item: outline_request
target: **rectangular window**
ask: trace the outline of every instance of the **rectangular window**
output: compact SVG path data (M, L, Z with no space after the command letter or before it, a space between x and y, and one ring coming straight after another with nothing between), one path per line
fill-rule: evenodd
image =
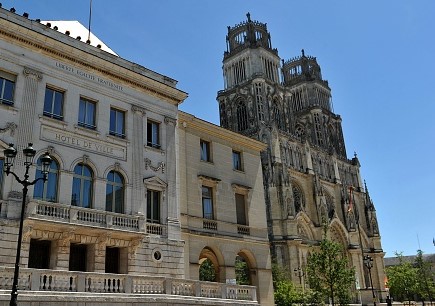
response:
M46 116L60 120L63 120L63 109L64 93L60 91L47 87L45 93L44 108L43 112L44 116Z
M246 207L245 196L241 194L235 194L236 206L236 212L237 220L237 224L243 225L247 225L246 211Z
M160 141L159 132L160 134L159 127L159 123L149 120L147 122L147 146L149 146L155 148L160 148Z
M110 132L109 130L110 135L113 135L118 137L125 138L125 113L126 112L112 108L110 110Z
M242 163L242 156L241 152L235 151L232 152L233 158L233 169L236 170L242 171L243 170Z
M161 193L158 191L148 190L147 193L147 221L151 223L160 223L160 197Z
M96 129L95 120L96 122L96 103L92 101L88 100L84 98L80 98L79 109L78 125L87 128L92 129Z
M119 274L120 272L120 248L112 247L106 247L105 266L105 273L110 273Z
M77 244L71 243L70 246L69 267L69 271L81 271L86 272L87 270L87 245L83 244Z
M30 243L29 252L28 268L45 269L49 269L51 248L51 241L47 240L41 240L31 239Z
M12 105L14 104L13 98L14 94L15 84L15 77L5 72L0 71L0 102L1 104Z
M202 204L203 214L203 218L208 219L214 219L213 207L212 188L206 186L202 186Z
M201 140L200 143L200 148L201 160L204 161L211 162L210 146L210 142L204 141L205 140Z

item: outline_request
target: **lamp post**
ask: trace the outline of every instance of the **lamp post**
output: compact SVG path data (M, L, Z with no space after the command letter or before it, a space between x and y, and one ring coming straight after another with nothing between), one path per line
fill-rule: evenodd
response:
M21 248L23 225L28 186L34 185L37 181L41 180L46 181L52 159L47 151L41 158L43 176L32 181L29 181L29 169L33 162L36 152L33 148L31 143L29 143L27 148L23 149L23 154L25 158L24 164L26 169L24 175L24 179L20 179L11 169L14 163L15 158L17 154L17 150L14 148L14 144L9 144L8 148L4 150L5 162L4 171L7 175L12 174L19 183L23 186L22 199L22 203L18 236L16 257L13 282L11 295L10 306L16 306L18 293L17 290L18 285L19 267Z
M305 280L303 280L303 279L305 275L305 274L302 268L300 267L294 269L295 275L299 277L300 285L301 283L303 294L305 290Z
M373 305L376 306L376 299L375 292L373 286L371 271L371 269L373 266L373 259L371 256L367 255L365 255L364 258L364 263L367 268L369 271L369 276L371 289L372 293L373 301Z

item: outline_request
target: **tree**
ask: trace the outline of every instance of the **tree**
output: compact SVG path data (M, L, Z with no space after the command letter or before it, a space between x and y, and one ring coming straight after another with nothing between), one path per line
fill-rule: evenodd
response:
M353 267L349 267L349 263L343 252L343 247L339 244L327 239L326 234L327 230L325 225L324 236L320 244L318 251L313 252L308 258L307 272L309 285L311 289L325 301L329 298L333 306L337 300L340 305L347 305L351 299L351 289L355 280L355 272Z
M206 281L215 282L216 280L216 275L215 268L212 262L209 258L207 258L200 264L199 271L199 279L202 281Z
M417 255L414 262L414 266L417 270L417 294L420 300L425 301L429 300L431 303L435 294L434 274L431 270L431 265L429 262L425 262L423 258L423 254L422 250L417 250Z
M245 259L242 257L238 255L236 258L235 263L235 267L236 281L238 285L250 285L250 270L248 265Z
M399 261L398 265L388 267L386 271L388 280L387 284L390 289L390 295L396 300L403 301L407 299L410 300L417 294L418 290L418 285L417 287L418 280L417 275L418 271L410 262L406 262L403 258L402 253L395 253Z

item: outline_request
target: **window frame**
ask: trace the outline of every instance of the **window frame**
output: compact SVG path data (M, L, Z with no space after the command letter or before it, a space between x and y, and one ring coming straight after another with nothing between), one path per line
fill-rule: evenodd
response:
M238 171L244 171L243 162L243 158L242 153L241 151L233 150L232 151L232 158L233 170ZM238 163L236 163L236 155L238 158Z
M236 218L236 223L239 225L249 226L249 221L247 209L247 198L246 194L245 194L237 192L235 194L235 198ZM244 216L239 219L239 214L240 216ZM239 196L239 201L238 199Z
M211 220L215 220L214 193L214 188L206 185L201 185L201 193L202 213L202 217L205 219ZM206 212L206 201L210 201L208 202L211 204L207 205L211 207L210 212ZM207 189L208 193L203 192Z
M109 126L109 134L113 136L121 138L126 138L125 131L126 115L126 111L119 109L115 107L111 107L110 109ZM118 118L118 114L122 114L121 132L117 131L119 130ZM112 130L112 120L114 120L115 130ZM112 114L114 114L114 117L112 117Z
M96 130L97 126L96 125L97 103L98 102L85 97L80 97L79 104L78 121L78 125L84 128L90 129L92 130ZM86 122L86 120L87 122L89 117L88 110L88 105L93 105L92 122L91 124ZM81 121L82 106L84 102L84 106L85 104L84 115L85 117L82 119L85 121Z
M161 148L161 138L160 133L161 131L160 126L160 122L151 119L147 119L147 130L146 135L147 137L146 142L148 147L159 149ZM157 131L157 133L155 133L155 131L154 127L156 127Z
M120 213L122 214L125 213L125 180L123 176L119 171L111 170L108 174L106 178L106 191L105 210L109 212ZM117 193L118 189L115 190L116 187L121 187L121 202L119 206L117 200ZM111 206L109 210L108 203L108 193L110 187L112 189L111 196ZM116 182L116 176L119 176L121 182ZM113 174L113 180L109 180L110 174Z
M40 180L35 184L33 192L33 198L54 203L58 202L59 186L59 182L60 172L59 163L53 158L50 165L49 171L47 177L47 181ZM37 179L43 177L42 170L41 156L37 161L36 166L35 178ZM51 189L49 185L53 178L55 176L54 188L53 193L54 191L54 196L49 198L47 196ZM36 193L42 192L42 195L37 197ZM53 165L56 167L53 169ZM42 191L40 189L42 186Z
M63 112L65 97L65 91L60 90L50 86L46 86L44 101L43 114L44 116L52 118L58 120L63 121L64 117L63 116ZM58 107L56 107L56 94L61 94L60 109L60 114L58 114L53 110ZM50 110L52 111L46 111L47 97L48 93L46 92L49 90L52 92L50 102Z
M14 101L16 80L16 76L12 74L8 73L4 71L0 71L0 104L7 105L11 106L14 105ZM5 91L7 83L8 82L12 84L11 95L11 100L3 98L5 97Z
M162 219L162 209L161 205L162 199L162 191L158 190L151 189L147 189L147 198L146 202L147 208L147 214L146 219L148 223L159 224L163 223L162 222L161 217ZM157 212L154 211L154 208L157 208ZM157 199L157 204L153 201Z
M88 208L92 208L94 203L93 199L94 195L94 173L91 167L83 163L79 163L74 167L73 176L72 188L71 199L71 205L79 207ZM84 206L83 200L85 184L86 181L89 181L90 185L89 196L89 201L88 206ZM73 199L74 193L74 185L77 180L79 180L79 186L80 188L79 197L78 201ZM90 175L89 177L84 175L83 173L85 168L89 169ZM76 174L76 167L79 167L77 166L82 166L81 174Z
M212 162L211 146L211 142L201 139L200 140L200 160L206 162Z

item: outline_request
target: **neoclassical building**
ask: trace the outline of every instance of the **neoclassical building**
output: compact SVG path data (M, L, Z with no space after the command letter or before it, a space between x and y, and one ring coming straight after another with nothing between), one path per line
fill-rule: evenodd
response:
M363 300L369 300L369 272L363 263L363 255L370 255L373 259L372 271L373 285L381 299L385 296L383 255L375 208L360 174L360 164L356 155L351 160L347 157L340 116L334 112L329 84L323 77L316 58L305 54L303 49L301 55L288 60L282 60L274 48L266 24L251 19L247 13L247 20L233 27L229 27L226 39L227 48L223 58L224 87L217 95L220 113L220 126L267 144L267 149L261 154L269 238L274 259L280 264L296 271L303 270L310 252L322 238L322 223L327 222L331 238L343 245L350 262L356 269L357 289L362 288ZM298 283L305 280L294 274L294 281Z
M20 15L13 10L0 9L0 165L3 170L5 161L3 152L12 142L19 153L11 170L19 175L25 172L22 150L32 143L37 152L30 170L30 179L41 177L41 156L48 152L52 158L47 182L29 186L25 209L18 300L22 306L35 302L90 303L94 305L123 305L142 303L188 305L196 304L219 305L273 305L270 253L268 243L260 152L267 147L262 143L210 124L177 110L188 94L177 88L175 80L119 57L93 36L88 41L74 33L81 24L48 22L28 19L28 14ZM11 287L21 205L23 200L22 187L13 177L0 171L0 305L6 305ZM216 274L212 282L201 281L200 266L204 261L211 262ZM245 276L243 284L238 278L236 261L241 262Z

